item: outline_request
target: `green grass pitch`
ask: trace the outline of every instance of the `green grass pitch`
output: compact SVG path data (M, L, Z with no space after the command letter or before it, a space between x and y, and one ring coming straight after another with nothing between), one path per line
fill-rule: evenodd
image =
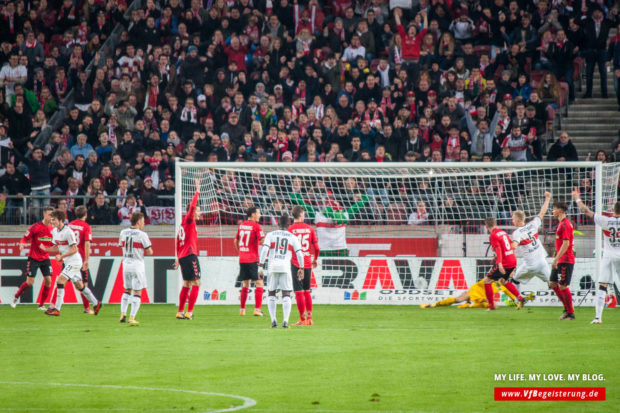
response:
M243 407L242 412L353 412L376 411L447 412L543 411L548 412L617 412L620 408L620 380L618 344L620 337L620 310L606 309L603 325L590 325L594 308L576 308L577 321L558 321L561 309L528 307L518 313L513 307L491 312L445 308L425 310L408 306L314 306L315 326L270 330L268 317L238 316L238 306L203 306L196 308L194 321L176 320L173 305L143 305L138 316L139 328L118 323L118 305L105 305L98 317L83 315L81 306L65 305L60 318L48 317L29 304L13 309L4 305L0 307L0 412L164 412L204 412ZM529 386L606 386L606 402L493 402L494 386ZM604 374L604 382L495 382L495 373L573 373ZM297 320L296 308L292 309L291 323ZM277 306L281 321L281 304Z

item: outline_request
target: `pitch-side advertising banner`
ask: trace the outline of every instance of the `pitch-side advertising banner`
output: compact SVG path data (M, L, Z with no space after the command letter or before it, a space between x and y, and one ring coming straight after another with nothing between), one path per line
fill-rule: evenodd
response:
M380 304L417 305L456 295L469 288L491 268L490 259L453 258L338 257L340 258L320 258L312 278L313 297L316 304ZM237 259L232 257L211 258L201 257L200 262L203 278L198 304L237 304L239 300L238 266ZM177 302L181 279L179 271L172 268L174 257L146 257L145 262L148 287L143 293L143 302L154 303L173 303ZM90 259L91 288L95 295L107 303L119 303L123 291L121 258L116 257L94 257ZM571 287L575 303L584 306L594 306L594 289L595 260L583 258L576 261ZM8 257L0 259L0 301L7 305L23 280L27 261L25 257ZM560 305L554 294L541 280L535 278L520 287L523 293L535 292L536 299L533 305L554 306ZM33 288L27 291L21 299L21 303L33 303L39 298L43 278L38 274ZM77 291L72 288L66 288L65 303L80 303ZM61 265L52 260L52 269L55 277L60 271ZM498 293L495 300L503 304L506 297ZM253 294L249 294L249 300L252 305ZM615 306L615 297L610 304Z

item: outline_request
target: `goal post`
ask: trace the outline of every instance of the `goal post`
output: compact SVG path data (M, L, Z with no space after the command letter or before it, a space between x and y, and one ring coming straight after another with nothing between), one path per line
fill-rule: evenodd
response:
M275 229L277 216L299 204L306 210L306 222L316 227L321 252L312 281L316 303L366 303L421 304L452 295L470 287L490 269L493 257L483 223L485 217L496 217L499 226L510 233L513 229L511 215L516 209L523 210L529 219L538 214L546 191L552 192L552 201L565 200L569 206L568 216L576 226L575 245L577 260L572 286L577 296L585 295L595 280L602 249L602 234L592 221L581 214L571 198L572 188L580 188L584 202L599 214L611 211L616 200L620 165L594 162L414 163L224 163L176 162L175 220L177 230L195 190L195 177L202 183L199 203L202 218L198 221L198 247L203 276L201 303L233 304L238 302L238 264L233 242L237 227L249 206L258 206L262 212L261 224L266 232ZM535 292L539 305L558 305L556 298L541 281L535 280L522 286L522 290ZM555 227L550 208L545 217L540 233L550 261L554 250ZM591 296L584 301L584 305L593 305Z

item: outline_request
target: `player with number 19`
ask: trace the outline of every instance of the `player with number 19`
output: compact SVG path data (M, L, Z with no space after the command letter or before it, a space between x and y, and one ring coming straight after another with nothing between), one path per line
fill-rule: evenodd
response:
M620 270L620 202L614 203L614 209L613 216L604 216L593 212L581 201L579 191L575 187L572 196L580 210L585 215L594 219L596 225L600 226L604 235L603 256L600 264L598 278L597 280L599 285L596 292L595 307L595 317L590 324L601 324L603 310L605 306L605 299L608 293L608 286L614 283L614 275L618 275Z
M261 245L265 237L265 233L259 223L261 216L260 208L253 206L248 208L246 215L246 220L239 225L234 241L235 248L239 254L239 261L240 269L238 280L242 282L240 301L240 315L244 316L246 312L245 308L251 280L255 282L255 305L254 316L264 316L261 310L264 284L263 280L258 271L259 253L259 245Z
M196 223L200 217L201 211L198 203L200 191L200 179L195 177L195 193L188 207L186 216L184 217L178 230L176 241L176 248L177 258L174 264L175 269L180 267L183 280L183 285L180 292L178 311L176 315L176 319L193 319L193 311L198 295L199 289L201 282L201 274L200 267L197 256L197 228ZM184 313L186 300L188 303L188 311Z
M267 234L261 247L259 272L262 272L262 266L269 257L268 300L268 307L271 320L271 328L277 327L276 312L276 299L275 294L278 289L282 291L283 321L282 328L289 328L288 323L292 304L290 294L293 289L291 269L292 265L292 253L294 253L299 264L299 268L296 275L299 280L304 279L304 257L299 239L288 230L290 219L286 212L278 219L279 230L273 231Z

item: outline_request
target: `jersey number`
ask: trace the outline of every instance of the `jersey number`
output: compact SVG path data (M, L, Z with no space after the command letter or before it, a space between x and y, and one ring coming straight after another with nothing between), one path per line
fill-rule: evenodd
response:
M250 239L251 231L247 230L243 230L239 232L239 247L247 247L249 244Z
M610 239L610 243L613 244L620 242L620 231L618 231L618 228L609 227Z
M501 237L504 242L506 250L506 252L510 251L511 249L511 244L509 238L505 233L502 237Z
M180 245L184 245L185 235L185 233L183 227L181 226L178 231L178 238L180 242Z
M310 235L308 234L301 234L296 237L299 239L302 249L302 251L306 251L305 252L309 251L309 239Z
M280 237L276 238L276 248L275 246L276 251L276 255L285 256L287 252L288 248L288 239L284 238L278 238Z
M126 238L125 243L125 252L127 256L132 256L133 254L133 239L131 238Z

